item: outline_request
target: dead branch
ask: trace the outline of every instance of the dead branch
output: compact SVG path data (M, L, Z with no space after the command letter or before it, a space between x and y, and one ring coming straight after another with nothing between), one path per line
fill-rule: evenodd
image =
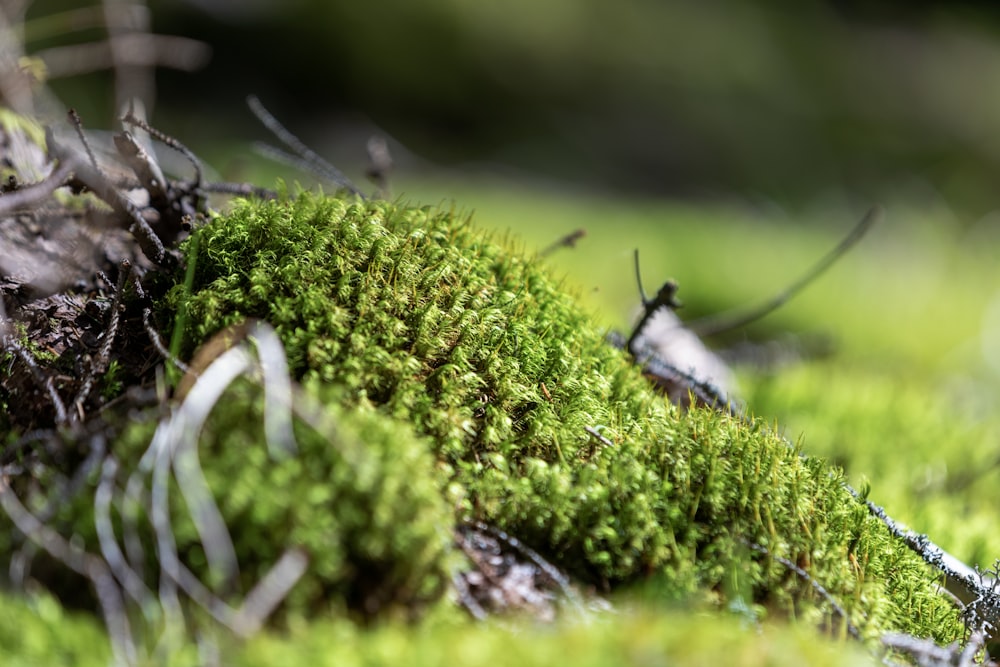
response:
M211 48L203 42L183 37L131 33L115 36L99 42L38 50L34 55L43 61L51 78L65 78L112 68L116 62L124 65L146 67L164 67L184 71L194 71L204 66L211 57Z
M64 186L74 169L74 160L61 160L51 174L42 181L34 184L20 186L17 190L0 195L0 216L6 216L22 210L30 210L49 197L60 187Z
M339 170L320 156L286 128L267 110L255 95L249 95L246 100L250 109L266 128L295 153L300 159L290 156L279 149L267 147L268 152L279 159L286 159L290 157L293 162L304 166L308 170L321 175L340 187L363 199L366 199L359 189Z

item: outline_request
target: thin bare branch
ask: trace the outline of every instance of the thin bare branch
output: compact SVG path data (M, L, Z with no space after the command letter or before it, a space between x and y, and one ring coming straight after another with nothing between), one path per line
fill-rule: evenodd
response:
M251 95L246 98L248 106L261 123L283 143L299 156L310 169L328 179L337 185L364 199L364 195L342 172L305 145L302 141L283 126L263 105L255 95Z
M133 268L131 272L131 279L138 297L143 303L143 325L149 339L157 351L164 359L169 361L182 372L186 373L190 372L189 366L171 353L163 342L158 330L152 325L152 311L149 306L150 300L143 288L139 277Z
M21 186L15 191L0 195L0 216L5 216L21 210L29 210L35 207L40 202L48 198L60 187L64 186L74 169L73 159L61 160L49 176L37 183Z
M95 171L103 174L98 164L89 142L86 137L83 128L82 120L78 113L75 109L71 108L68 112L68 116L75 130L79 140L84 148L90 164Z
M767 557L784 566L810 585L815 592L819 595L844 622L846 630L853 639L861 641L862 637L860 631L851 621L847 612L827 590L811 575L803 569L788 559L771 552L765 547L759 544L743 540L744 544L750 549Z
M76 179L96 194L99 198L110 206L129 225L128 229L136 239L143 252L150 260L159 265L168 266L177 261L173 255L166 253L162 242L132 202L126 197L101 173L75 156L75 151L58 143L51 131L46 131L46 138L50 153L61 160L73 160Z
M4 335L0 342L3 348L13 351L18 358L25 364L38 386L44 388L48 393L56 413L56 424L66 424L68 420L66 408L54 384L54 378L44 374L28 350L8 333Z
M178 140L156 129L134 113L134 110L131 105L121 119L125 123L142 129L161 142L182 154L191 164L195 172L193 184L194 189L200 187L203 179L202 168L200 161L194 153ZM161 173L159 178L163 178Z
M882 216L882 207L876 206L870 209L856 226L829 252L796 281L767 301L742 313L724 313L686 322L684 326L701 337L709 336L737 329L764 317L779 308L792 298L824 272L858 242Z
M552 582L558 586L565 597L574 603L579 604L579 598L576 592L572 587L568 578L557 568L532 549L516 538L493 526L478 521L469 524L480 531L489 534L508 545L532 561Z
M65 78L107 69L114 65L113 50L119 54L120 62L130 65L150 67L154 66L186 71L195 71L206 65L211 55L211 48L203 42L182 37L132 33L113 37L106 41L38 50L34 55L45 63L47 71L52 79Z
M210 182L202 184L201 189L204 192L245 196L254 196L263 199L273 199L277 198L277 193L273 190L245 183Z
M595 428L587 425L584 429L589 435L597 440L603 444L607 447L614 447L614 443L610 440L604 436Z
M131 272L131 262L124 258L119 265L119 274L112 302L109 322L102 339L102 343L97 356L91 363L91 368L73 401L76 416L82 421L84 417L84 404L93 388L96 378L104 373L110 362L111 350L119 326L122 298L127 279Z
M586 230L581 228L569 233L552 243L539 252L539 256L545 257L562 248L574 248L579 240L586 236Z

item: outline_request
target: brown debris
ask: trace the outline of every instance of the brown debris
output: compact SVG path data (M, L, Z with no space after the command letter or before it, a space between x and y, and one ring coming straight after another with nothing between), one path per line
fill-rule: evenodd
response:
M561 601L579 604L577 593L571 587L567 576L517 539L496 528L478 522L459 526L455 533L455 543L469 559L470 568L455 575L454 580L460 604L476 618L482 620L490 616L517 613L545 622L554 621Z

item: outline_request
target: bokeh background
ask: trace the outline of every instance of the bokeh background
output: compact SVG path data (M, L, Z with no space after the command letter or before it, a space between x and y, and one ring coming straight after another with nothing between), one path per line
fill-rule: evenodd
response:
M288 1L160 0L149 3L152 31L198 39L211 47L211 58L194 73L162 68L156 74L157 121L194 136L245 138L253 129L242 99L252 91L316 146L330 150L340 142L362 154L366 131L375 126L422 160L438 166L492 168L601 189L690 198L736 196L788 206L810 205L823 198L942 197L971 221L994 210L1000 161L1000 49L996 11L989 2L775 2L623 0L567 0L488 2L465 0ZM104 122L111 117L110 96L93 95L95 80L110 78L107 72L52 83L57 91ZM87 30L67 30L34 39L29 28L29 43L35 50L88 37ZM70 5L39 0L29 6L28 18L51 16Z

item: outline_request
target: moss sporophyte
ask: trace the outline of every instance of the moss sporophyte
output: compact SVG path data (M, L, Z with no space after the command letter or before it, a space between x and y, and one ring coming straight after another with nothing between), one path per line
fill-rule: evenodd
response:
M640 583L666 600L708 595L844 627L807 580L794 576L773 556L799 565L839 603L866 637L893 629L952 642L963 630L957 611L937 589L937 575L886 530L846 488L842 474L822 461L808 458L754 418L737 418L709 409L678 410L654 390L624 353L606 344L604 334L535 257L527 256L448 211L307 194L272 201L241 201L228 213L198 229L183 248L188 272L158 305L160 324L175 322L182 359L222 329L256 318L273 326L285 347L290 375L331 418L327 431L296 421L299 454L275 464L260 443L261 393L246 382L235 385L214 411L199 444L201 461L234 540L245 586L289 543L303 544L315 560L288 600L289 611L347 606L370 614L395 605L412 609L441 595L450 560L450 533L457 521L481 520L517 536L583 582L609 589ZM149 429L134 429L123 440L135 455L148 440ZM194 531L178 529L178 548L196 553Z

